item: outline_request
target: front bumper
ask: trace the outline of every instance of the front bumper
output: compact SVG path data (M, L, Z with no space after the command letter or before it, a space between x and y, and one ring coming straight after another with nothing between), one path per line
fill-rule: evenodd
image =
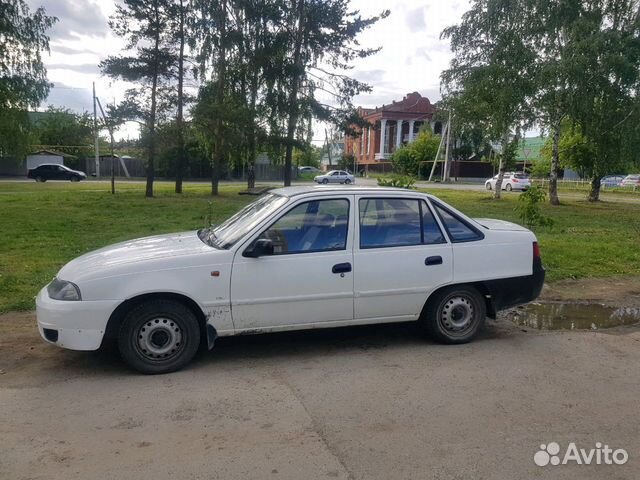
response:
M44 340L64 348L75 350L97 350L101 345L109 318L119 302L114 300L102 301L62 301L49 298L46 287L41 290L36 298L36 309L38 330Z

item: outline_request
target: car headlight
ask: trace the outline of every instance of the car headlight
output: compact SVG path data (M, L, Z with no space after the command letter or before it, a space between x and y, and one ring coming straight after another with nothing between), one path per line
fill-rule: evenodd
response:
M56 278L47 286L48 295L51 299L73 301L81 301L81 296L79 288L74 283Z

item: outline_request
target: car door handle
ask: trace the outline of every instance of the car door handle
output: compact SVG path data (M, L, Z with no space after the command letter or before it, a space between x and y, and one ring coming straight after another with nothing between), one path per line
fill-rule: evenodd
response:
M427 266L436 265L440 265L444 262L441 256L430 256L425 259L425 265Z
M336 274L343 273L351 272L352 270L352 265L349 263L341 263L334 265L332 269L332 273Z

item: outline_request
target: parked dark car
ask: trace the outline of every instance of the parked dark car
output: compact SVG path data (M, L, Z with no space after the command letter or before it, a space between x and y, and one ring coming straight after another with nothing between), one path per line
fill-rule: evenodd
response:
M75 182L86 179L87 177L85 173L81 171L73 170L63 165L55 164L42 164L37 167L28 171L27 177L34 179L38 182L44 182L48 180L65 180Z

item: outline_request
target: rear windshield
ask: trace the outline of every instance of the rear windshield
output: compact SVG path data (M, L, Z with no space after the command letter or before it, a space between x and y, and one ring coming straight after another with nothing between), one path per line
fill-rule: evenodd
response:
M518 179L528 179L528 176L525 174L515 174L512 176Z

